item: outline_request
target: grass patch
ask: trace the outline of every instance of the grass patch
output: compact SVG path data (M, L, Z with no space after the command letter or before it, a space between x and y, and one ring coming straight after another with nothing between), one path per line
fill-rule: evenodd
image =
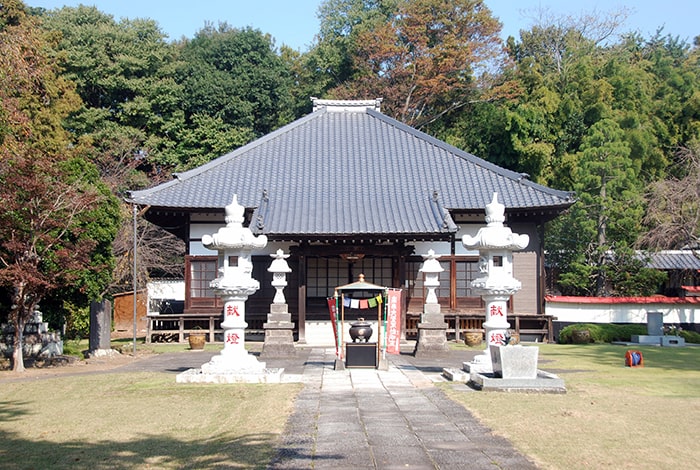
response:
M190 349L188 342L180 343L156 343L146 344L143 338L137 338L136 345L136 349L137 353L142 352L153 353L157 354L189 351ZM78 340L64 340L64 355L84 358L84 352L89 349L89 339L82 339ZM111 347L119 351L124 354L133 354L133 338L123 338L111 340ZM205 351L219 352L223 349L223 343L211 343L207 342L204 348ZM246 341L246 349L254 351L258 351L262 349L262 342L250 341Z
M60 377L38 381L20 381L3 383L0 401L0 457L4 469L50 468L55 469L83 468L106 469L157 468L161 469L204 468L265 468L273 456L275 442L292 410L293 400L301 388L299 384L252 385L248 384L211 385L193 384L176 384L173 374L157 373L141 373L125 374L112 373Z
M540 368L557 374L566 381L566 395L528 394L488 392L459 392L446 385L447 393L470 410L497 433L509 439L516 447L539 463L543 468L560 469L619 468L649 469L668 468L694 468L700 460L700 449L697 445L696 436L700 406L700 347L679 348L636 347L644 356L645 368L629 368L624 366L624 355L629 347L602 344L570 345L542 344L540 348Z

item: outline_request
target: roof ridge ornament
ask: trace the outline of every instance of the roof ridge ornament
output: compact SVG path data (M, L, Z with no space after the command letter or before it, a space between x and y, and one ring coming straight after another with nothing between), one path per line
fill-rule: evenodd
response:
M313 105L313 113L324 108L329 111L338 112L338 111L355 112L365 112L368 108L381 113L381 103L384 98L378 98L371 100L338 100L320 99L315 97L311 97Z

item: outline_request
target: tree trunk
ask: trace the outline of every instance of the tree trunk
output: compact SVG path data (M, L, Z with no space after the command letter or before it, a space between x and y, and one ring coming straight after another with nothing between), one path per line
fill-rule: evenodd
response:
M28 299L27 291L25 290L26 286L25 282L21 282L15 287L12 299L12 303L13 307L10 312L10 318L14 327L14 347L11 362L11 367L13 372L25 372L23 353L23 334L25 325L37 304L37 301L32 301Z
M607 252L604 248L607 242L606 230L607 226L606 200L607 192L605 175L602 176L602 185L599 193L601 202L600 210L598 218L598 249L600 250L598 262L598 271L596 281L596 296L604 296L606 292L606 283L605 268Z
M17 312L17 316L14 322L13 321L15 330L14 335L14 347L11 364L13 372L23 372L25 371L23 355L23 337L24 321L22 321L22 316L21 312Z

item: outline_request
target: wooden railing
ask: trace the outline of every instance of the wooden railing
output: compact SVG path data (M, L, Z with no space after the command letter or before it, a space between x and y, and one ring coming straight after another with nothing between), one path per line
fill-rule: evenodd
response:
M147 314L147 328L146 343L157 342L184 342L189 334L206 332L208 342L216 342L216 334L223 334L224 330L221 328L222 314ZM266 320L266 315L245 315L248 326L245 333L252 334L264 334L263 325Z
M550 315L534 314L514 314L507 317L511 329L522 338L525 336L535 338L541 342L553 342L553 336L552 321L554 317ZM464 313L466 314L444 314L447 325L447 335L453 335L458 340L463 337L464 332L468 330L474 330L483 331L483 324L485 320L484 314ZM418 324L420 321L420 314L416 314L408 313L406 319L406 335L407 339L416 339L418 334Z

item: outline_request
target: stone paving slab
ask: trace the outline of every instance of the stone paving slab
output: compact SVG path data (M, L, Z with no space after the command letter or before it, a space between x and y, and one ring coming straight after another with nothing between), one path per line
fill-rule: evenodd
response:
M469 359L462 351L432 360L426 357L416 358L409 355L389 356L389 370L359 369L334 370L334 350L330 348L300 348L295 358L267 360L268 366L285 368L285 374L305 384L295 400L295 407L280 438L275 457L268 468L276 469L379 469L383 470L404 469L533 469L538 468L503 438L495 436L466 409L448 398L434 383L445 382L442 372L443 367L457 367ZM144 361L137 361L121 370L137 371L156 370L177 373L202 364L211 358L212 352L193 352L185 355L178 353L175 362L169 353ZM461 384L450 384L469 393L478 393Z
M334 349L315 348L310 351L302 373L305 386L295 404L295 409L288 422L270 469L429 469L536 469L536 465L514 449L507 440L493 435L463 407L449 399L433 382L444 381L440 374L450 357L431 362L424 357L417 359L403 355L389 357L389 370L357 369L334 370Z

